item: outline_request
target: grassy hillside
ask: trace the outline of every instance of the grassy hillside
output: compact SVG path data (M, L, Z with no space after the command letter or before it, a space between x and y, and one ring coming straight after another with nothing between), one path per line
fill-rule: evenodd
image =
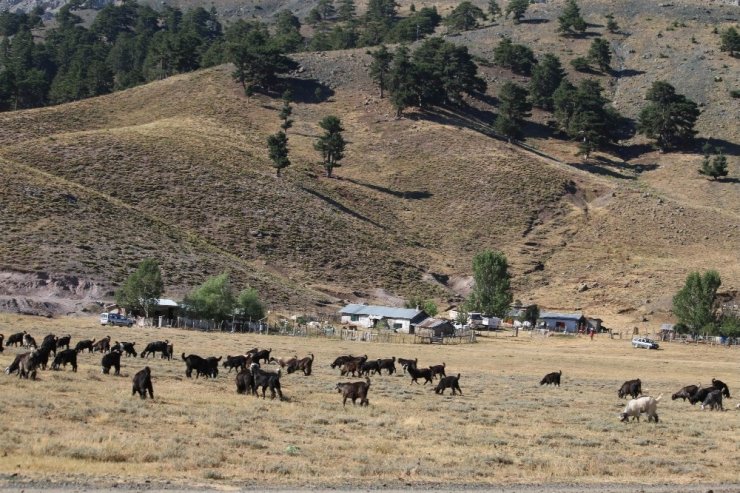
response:
M278 179L266 156L265 138L278 129L280 101L262 95L246 99L225 66L176 77L112 95L62 106L0 115L0 199L2 230L9 232L0 248L2 269L79 275L112 290L143 256L162 260L171 296L177 296L210 275L229 269L239 287L249 282L266 294L271 305L294 308L346 299L374 300L421 291L450 302L468 291L471 256L484 248L502 249L512 262L517 298L557 309L583 309L629 326L648 316L664 317L670 298L690 270L718 268L728 291L739 290L740 194L736 179L713 184L696 174L699 154L658 154L639 138L624 143L613 155L597 154L588 163L575 156L573 144L553 138L542 124L551 116L534 112L528 141L556 159L545 158L494 139L485 131L497 108L471 100L477 111L412 112L398 120L368 79L366 50L296 55L304 70L287 81L296 95L294 127L289 131L292 166ZM704 107L697 129L727 151L731 176L738 177L738 127L726 122L740 110L727 91L738 84L738 61L718 52L713 25L728 25L736 10L719 4L697 11L696 2L676 2L674 7L658 7L656 2L612 6L596 1L582 6L591 31L603 34L603 14L612 11L624 32L609 37L616 52L613 74L598 76L622 113L635 117L649 83L663 76ZM568 60L587 51L590 39L563 39L554 35L560 4L531 4L527 23L517 26L506 20L450 39L467 45L479 56L487 59L502 34ZM329 113L341 117L350 145L336 179L325 179L312 143L320 132L317 122ZM481 67L492 96L505 80L525 80L497 67ZM674 47L673 58L657 58L655 38ZM674 17L687 27L671 28ZM320 101L313 96L318 86L324 94Z

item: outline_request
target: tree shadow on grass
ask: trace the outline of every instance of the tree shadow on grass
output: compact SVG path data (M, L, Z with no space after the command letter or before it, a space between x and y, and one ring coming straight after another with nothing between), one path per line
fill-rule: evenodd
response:
M620 173L603 166L599 166L593 163L589 162L583 162L579 163L566 163L573 167L593 174L611 177L626 180L634 180L637 178L634 176Z
M631 77L639 75L642 75L646 73L645 71L630 69L623 69L619 70L612 70L611 73L614 76L618 78L627 77Z
M372 184L349 178L345 178L345 180L360 186L391 195L398 198L416 200L420 200L430 198L433 194L427 191L398 191Z
M520 20L520 24L531 24L536 25L548 23L551 21L549 19L541 18L534 18L532 19L524 19Z
M381 229L387 229L371 219L364 216L340 203L330 197L324 195L317 191L305 187L301 187L302 190L322 200L337 209L355 218L373 225Z
M308 104L317 104L326 101L335 95L335 91L325 85L314 79L302 79L289 77L282 80L292 94L292 100L297 103Z

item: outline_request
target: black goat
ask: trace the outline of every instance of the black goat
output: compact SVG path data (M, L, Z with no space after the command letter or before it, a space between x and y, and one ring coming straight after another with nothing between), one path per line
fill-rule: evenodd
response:
M359 376L366 375L366 376L370 375L371 370L375 374L380 372L380 365L381 359L376 359L378 360L366 361L360 366L358 373Z
M71 340L71 335L68 335L61 337L56 340L56 349L61 349L64 345L65 349L69 349L70 344Z
M401 366L405 374L409 365L413 365L416 366L418 362L418 358L414 359L415 360L400 358L398 358L398 361Z
M133 378L132 396L139 392L141 399L145 399L148 390L151 399L153 399L153 386L151 380L151 371L148 366L135 374Z
M7 374L11 374L19 371L20 366L20 362L31 354L29 351L24 353L20 353L16 355L13 361L10 366L6 367L4 371Z
M6 344L6 346L12 346L16 347L19 345L23 346L23 338L27 331L23 331L18 333L12 334L8 337Z
M259 368L258 363L252 363L250 368L253 378L255 393L257 395L256 391L260 386L262 389L262 396L264 400L265 398L266 389L269 387L271 394L271 398L274 399L277 393L280 400L283 401L283 395L281 389L280 382L281 370L279 367L276 373L267 372Z
M456 376L446 376L441 378L434 391L438 394L444 394L444 390L448 388L452 388L452 395L455 395L456 389L462 396L462 392L459 385L460 373Z
M379 366L378 373L381 374L383 369L387 370L389 375L396 373L396 367L395 365L396 357L393 357L389 359L379 359Z
M82 340L77 343L74 349L78 352L82 352L86 349L90 352L94 351L93 350L93 346L95 342L95 339L89 340Z
M407 367L407 371L411 377L411 383L418 383L418 378L425 378L424 386L428 383L433 383L432 371L429 367L420 369L414 364Z
M710 387L700 388L692 395L688 399L690 404L694 405L698 402L703 402L711 391L718 390L713 387L709 386Z
M248 394L257 395L257 391L252 373L250 369L246 368L242 368L236 375L236 385L238 394Z
M336 358L330 366L333 369L337 368L341 368L345 363L355 358L351 355L343 355L345 356L340 356Z
M74 349L66 349L57 353L55 357L51 366L51 369L55 370L59 370L61 364L66 368L67 363L71 364L73 372L77 372L78 365L77 364L77 351Z
M150 342L140 354L141 358L145 358L150 354L154 356L154 353L159 352L163 355L168 353L169 351L168 345L170 341L166 340L164 341L158 341Z
M4 339L4 335L2 334L0 334L0 353L4 351L3 343Z
M30 334L26 333L24 333L22 341L22 346L25 348L29 349L32 347L35 349L39 348L38 347L35 340Z
M700 406L703 411L706 407L710 407L713 410L717 409L718 410L723 411L722 398L722 390L718 389L712 389L708 394Z
M227 355L227 356L222 365L224 368L228 368L230 373L234 369L238 369L245 370L251 362L251 358L245 355L241 355L233 356Z
M677 392L672 395L672 400L677 400L675 399L681 398L684 402L688 399L695 393L699 390L699 387L695 385L690 385L684 387Z
M728 386L723 382L719 380L712 378L712 384L714 388L722 391L722 393L726 398L730 398L730 392Z
M192 354L186 357L184 352L181 356L186 365L186 375L188 378L192 378L192 373L194 369L196 372L196 380L201 374L206 376L213 377L217 376L217 366L218 362L215 358L211 359L206 359L194 354ZM213 363L215 361L215 376L214 374L214 368Z
M444 362L440 365L433 365L429 366L430 369L432 373L432 380L436 376L446 377L445 368L446 368L446 364Z
M631 380L624 382L618 391L619 398L623 398L630 394L634 400L642 393L641 386L641 381L638 377L638 379Z
M540 385L555 385L559 387L562 373L562 369L558 372L552 372L544 376L540 382Z
M120 375L120 361L121 355L120 351L112 350L110 353L104 354L101 361L102 371L103 374L109 374L111 367L115 368L114 375Z
M272 349L270 348L271 349L260 350L253 353L252 360L253 362L260 363L260 361L264 360L264 363L268 363Z

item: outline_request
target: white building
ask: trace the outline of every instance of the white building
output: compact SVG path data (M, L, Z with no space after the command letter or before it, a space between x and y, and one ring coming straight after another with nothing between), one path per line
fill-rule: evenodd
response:
M408 333L413 333L415 325L428 318L428 315L422 310L358 304L349 304L340 310L341 320L342 324L346 324L364 328L374 328L379 321L383 320L387 323L389 328L397 332Z

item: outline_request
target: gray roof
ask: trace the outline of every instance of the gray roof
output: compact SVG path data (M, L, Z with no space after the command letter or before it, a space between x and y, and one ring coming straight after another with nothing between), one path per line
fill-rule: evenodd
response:
M433 328L437 327L441 325L451 325L450 321L442 319L428 318L423 321L416 326L419 328Z
M579 312L575 313L569 313L547 312L541 312L539 318L540 319L555 319L576 320L580 320L583 316L583 314Z
M406 319L411 320L424 312L422 310L381 306L357 304L349 304L339 311L340 314L349 315L364 315L387 318L400 319Z

